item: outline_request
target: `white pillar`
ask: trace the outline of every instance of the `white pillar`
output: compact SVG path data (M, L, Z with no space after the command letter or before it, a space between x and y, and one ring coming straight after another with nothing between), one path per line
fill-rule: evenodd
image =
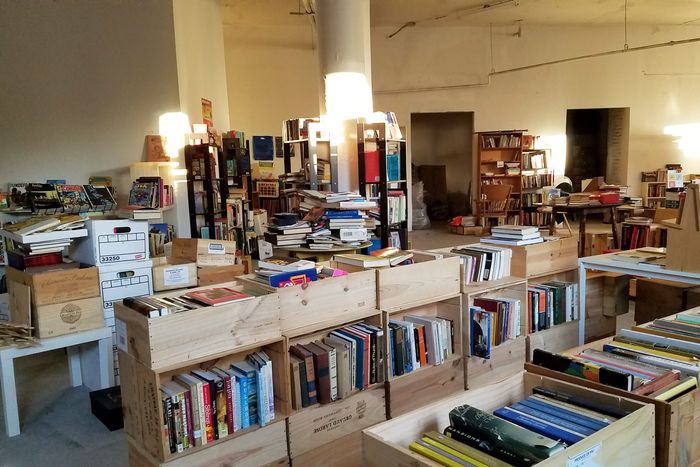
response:
M338 190L358 190L356 134L354 121L359 117L367 117L372 111L370 35L370 0L316 0L315 6L318 36L320 71L323 97L320 104L321 112L343 129L343 134L334 138L338 143L338 171L339 177Z

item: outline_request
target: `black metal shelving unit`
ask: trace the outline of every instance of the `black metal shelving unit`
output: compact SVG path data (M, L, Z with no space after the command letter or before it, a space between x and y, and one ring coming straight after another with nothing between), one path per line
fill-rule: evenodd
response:
M251 254L251 246L248 241L246 233L248 229L249 224L252 219L252 210L253 188L251 176L251 169L249 141L246 140L243 145L241 139L235 138L224 138L222 141L222 157L223 161L222 168L225 172L226 176L226 183L227 199L231 194L232 188L244 192L242 219L243 223L240 233L236 235L236 241L240 243L244 254Z
M187 172L187 179L188 199L190 215L190 234L192 238L201 238L201 227L208 227L210 238L216 238L216 220L226 216L226 200L228 196L228 190L227 177L221 176L226 166L222 151L215 145L205 144L187 145L185 149L185 161ZM195 192L204 192L204 212L196 212ZM204 160L204 174L195 176L192 169L194 160ZM217 171L220 176L216 177Z

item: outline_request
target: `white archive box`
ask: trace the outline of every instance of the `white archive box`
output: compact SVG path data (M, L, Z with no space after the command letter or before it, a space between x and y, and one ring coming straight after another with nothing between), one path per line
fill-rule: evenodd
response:
M90 219L85 222L88 233L88 237L78 241L74 241L70 251L70 257L77 261L98 266L148 260L149 256L149 245L148 222L123 219Z
M113 303L127 297L134 297L152 295L153 291L152 270L152 260L102 266L98 267L100 288L103 302L104 318L111 321L114 317L114 308Z

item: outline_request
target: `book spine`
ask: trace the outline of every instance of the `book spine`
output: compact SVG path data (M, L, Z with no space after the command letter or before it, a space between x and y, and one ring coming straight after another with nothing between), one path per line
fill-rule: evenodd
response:
M338 387L336 351L333 347L328 353L329 366L330 386L330 398L332 402L338 399Z
M564 441L566 444L571 445L583 439L584 437L559 428L551 424L542 422L531 417L508 408L502 408L494 411L494 415L534 432L550 438Z
M257 394L257 402L258 424L262 427L266 426L267 422L267 401L266 386L262 369L258 369L255 373Z
M217 379L215 383L216 391L216 421L219 438L222 438L228 435L228 426L226 420L226 415L227 403L226 398L225 383L223 379Z
M209 386L209 383L202 383L202 390L203 409L205 424L204 423L205 431L203 438L208 443L213 442L215 438L212 420L212 405Z
M377 356L375 364L376 370L377 383L382 383L385 381L384 366L385 351L384 346L385 345L383 337L384 331L380 329L376 332L377 350Z
M318 401L322 404L326 404L331 402L330 393L330 374L328 358L328 354L322 355L314 355L314 363L316 378L316 385L318 397Z
M233 390L232 385L231 378L232 377L228 376L224 378L225 393L226 399L226 417L227 433L230 434L234 432L234 409Z
M506 450L497 446L493 446L485 439L479 436L461 430L451 426L444 428L444 435L455 440L482 451L508 463L513 465L528 466L533 464L532 460L528 458Z
M211 408L211 422L213 433L214 440L219 439L219 431L217 417L218 410L217 391L216 385L214 380L208 381L209 388Z
M240 382L240 378L232 374L231 378L231 382L233 397L234 419L233 417L234 428L234 432L241 429L241 422L242 416L241 409Z
M195 436L198 441L198 445L203 445L207 443L206 428L206 422L205 418L202 385L203 384L199 383L194 386L194 390L196 393L196 399L197 409L196 413L197 419L197 432Z
M248 428L250 426L250 422L249 405L248 401L249 397L248 392L248 378L244 377L239 379L240 383L240 388L241 420L241 428L244 429Z
M309 407L309 392L307 379L306 372L306 365L304 361L300 361L295 366L299 372L299 378L300 386L301 408Z
M173 411L172 399L169 397L163 398L164 408L164 418L165 426L167 431L167 435L169 443L169 449L171 453L176 453L177 451L176 431L175 426L175 419Z
M370 363L371 361L370 370L370 378L369 380L370 384L377 383L377 379L378 377L376 364L377 360L377 338L376 333L370 333Z
M317 404L317 397L316 378L315 374L314 367L313 357L309 356L304 359L305 363L308 393L309 405Z
M175 429L176 449L178 453L183 452L184 447L183 440L183 421L181 405L181 401L177 395L173 396L172 395L173 417L175 421Z
M250 372L247 374L248 388L248 402L249 424L252 425L258 423L257 396L257 383L256 376L255 372Z
M183 419L186 427L185 450L194 445L194 431L192 415L192 404L191 395L190 391L184 391L184 404Z
M273 373L272 362L271 360L266 363L264 368L266 373L266 387L268 398L268 422L275 419L274 391L274 386Z

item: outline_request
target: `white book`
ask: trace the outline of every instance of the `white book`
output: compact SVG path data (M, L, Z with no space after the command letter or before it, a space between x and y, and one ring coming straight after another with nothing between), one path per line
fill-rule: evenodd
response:
M355 340L344 336L341 333L331 332L331 336L342 341L347 342L350 346L350 359L351 369L350 373L351 381L351 388L354 389L357 387L357 344Z
M274 401L274 391L272 361L269 357L264 351L256 352L265 362L264 371L265 369L265 380L267 395L267 405L268 421L274 420L275 416Z
M342 399L348 396L352 390L350 373L351 369L350 358L350 354L351 350L349 345L341 340L331 336L323 339L323 342L327 345L335 349L338 385L338 397Z
M520 246L533 244L540 243L544 242L544 238L540 237L528 239L506 239L492 236L480 238L480 241L484 243L499 244L509 245L516 246Z
M439 351L440 343L437 331L438 326L435 320L420 316L410 315L406 315L403 320L418 324L424 325L425 343L428 355L428 362L432 365L437 365L442 362L441 357L441 352Z
M242 406L241 405L240 382L240 379L233 371L231 372L232 378L232 384L234 395L234 432L241 429L241 421L242 415L241 410Z

